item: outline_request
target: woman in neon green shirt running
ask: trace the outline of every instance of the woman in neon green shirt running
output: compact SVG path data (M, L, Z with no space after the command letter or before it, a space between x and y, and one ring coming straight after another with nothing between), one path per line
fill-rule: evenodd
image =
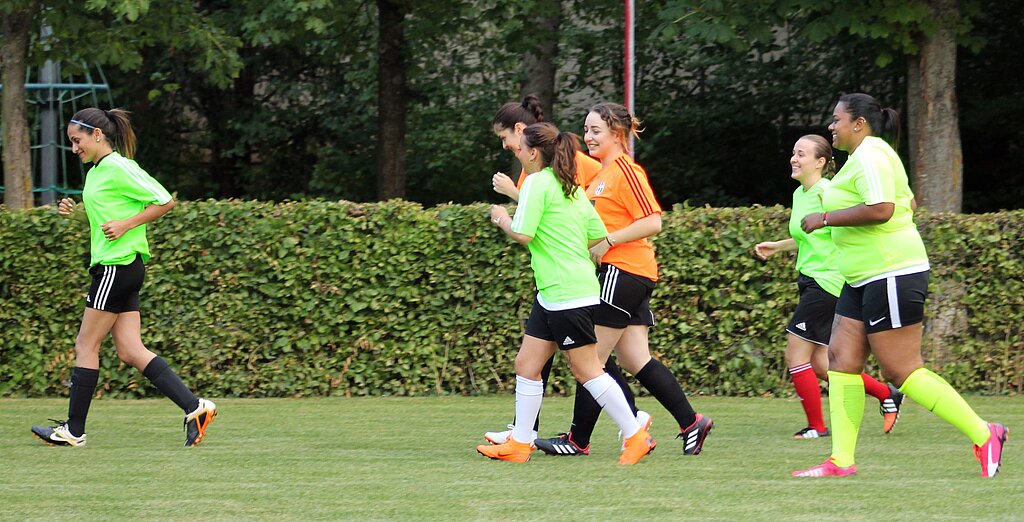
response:
M810 439L830 436L822 415L819 378L827 380L828 360L827 350L834 322L836 302L844 282L837 265L837 252L827 228L807 234L800 227L801 218L811 212L821 212L822 193L831 185L828 177L836 173L831 145L819 135L805 135L795 142L790 162L792 169L791 177L801 184L794 192L789 226L790 238L759 243L755 247L755 254L763 260L780 251L797 251L796 269L798 273L797 284L800 298L796 309L786 328L787 340L785 359L807 420L807 426L792 436L797 439ZM883 433L890 433L898 419L903 396L894 386L883 384L866 373L862 373L866 391L880 401L879 410L883 418Z
M903 164L896 152L899 136L899 116L895 110L882 107L872 96L856 93L841 96L835 108L830 129L835 147L851 155L823 195L823 211L811 213L802 219L802 229L808 233L829 226L839 254L839 268L845 280L835 312L840 319L829 344L830 413L833 433L831 456L821 464L792 474L801 477L846 476L856 472L854 454L864 407L864 382L860 375L868 354L874 354L881 367L883 377L898 386L900 391L960 430L973 442L975 455L981 464L982 477L994 477L999 470L1003 446L1009 431L1002 425L983 421L966 402L944 379L924 367L921 353L923 310L927 295L930 266L925 248L913 219L914 198ZM890 143L880 138L878 134L890 136Z
M511 436L503 444L478 446L477 451L491 459L521 462L529 460L534 447L532 430L543 399L542 368L557 350L563 351L576 378L619 426L626 438L625 447L619 459L620 464L634 464L654 449L656 443L639 423L615 380L605 372L597 353L593 314L599 302L600 288L589 249L607 236L604 224L576 181L575 154L579 148L577 135L561 132L550 123L537 123L524 129L517 156L529 174L519 194L519 203L513 220L503 206L492 205L491 221L509 237L528 248L538 290L515 363L516 377L516 414Z
M150 254L145 225L165 215L175 204L171 194L133 160L137 138L125 111L88 108L77 112L67 125L67 136L72 145L72 151L85 163L93 164L86 177L83 193L83 206L78 206L68 197L58 203L58 215L87 223L90 227L91 258L89 271L92 281L86 299L86 305L75 347L75 366L72 372L68 419L53 426L32 426L32 433L48 444L77 447L86 445L86 418L98 380L100 345L108 335L112 336L119 359L138 370L185 412L186 447L201 443L207 427L216 415L216 405L211 401L197 397L181 381L166 361L147 349L142 343L139 295Z

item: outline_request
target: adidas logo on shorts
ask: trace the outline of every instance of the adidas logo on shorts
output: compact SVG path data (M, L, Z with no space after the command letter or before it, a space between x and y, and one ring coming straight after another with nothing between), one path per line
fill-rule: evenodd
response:
M572 337L567 336L563 341L563 346L572 344L575 342L570 338Z
M806 331L807 329L805 321L797 324L796 323L795 327L803 331Z

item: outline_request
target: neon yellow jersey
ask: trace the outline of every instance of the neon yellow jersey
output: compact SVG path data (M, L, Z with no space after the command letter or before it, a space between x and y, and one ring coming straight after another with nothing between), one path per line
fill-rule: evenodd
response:
M830 185L830 180L823 178L805 191L802 185L795 190L793 196L792 210L789 223L789 231L798 248L796 271L812 278L827 292L838 297L845 280L838 269L838 252L832 240L831 232L828 227L816 230L810 234L805 233L801 227L801 219L808 214L822 212L822 194Z
M878 275L919 266L927 267L928 261L926 250L913 220L912 201L914 197L902 162L895 151L881 138L869 136L860 144L823 194L823 208L827 213L863 204L870 205L886 202L895 204L893 216L884 224L846 227L831 227L832 238L839 251L839 270L847 282L856 287Z
M589 240L602 238L607 235L606 229L582 188L578 187L573 198L566 198L552 169L548 167L528 176L523 185L511 227L512 231L533 238L528 245L531 255L531 262L538 290L538 301L546 310L563 310L599 304L600 287L596 275L596 268L589 254Z
M106 238L101 226L108 221L128 219L136 215L152 204L167 204L172 198L166 189L134 162L114 152L103 158L88 171L82 195L90 226L91 248L91 265L124 265L132 262L139 253L144 263L151 259L145 225L135 227L113 242Z

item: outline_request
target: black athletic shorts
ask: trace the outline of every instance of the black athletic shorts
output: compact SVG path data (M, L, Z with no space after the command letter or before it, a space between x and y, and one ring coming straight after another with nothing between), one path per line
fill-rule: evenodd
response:
M601 285L601 303L594 314L594 323L601 326L622 329L630 325L654 326L654 317L650 307L650 298L655 287L655 281L622 270L610 264L603 263L598 271L598 278Z
M145 277L145 267L142 261L141 256L137 255L134 261L126 265L94 265L88 269L92 279L86 302L86 307L109 312L118 313L133 311L139 311L139 293Z
M797 280L799 295L799 302L793 315L786 328L787 332L800 338L816 344L827 346L830 339L835 313L838 298L821 288L815 279L800 273Z
M565 310L551 311L541 306L535 297L530 315L526 325L526 335L549 341L555 342L562 351L597 343L597 338L594 329L593 315L596 305L582 307Z
M846 283L841 292L836 310L838 315L864 322L866 332L870 334L916 324L922 322L924 306L928 293L929 271L911 274L887 277L855 288Z

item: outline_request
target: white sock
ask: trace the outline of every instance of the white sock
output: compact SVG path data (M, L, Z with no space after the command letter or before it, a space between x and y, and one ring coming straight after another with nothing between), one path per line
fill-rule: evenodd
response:
M544 391L543 382L538 380L531 380L517 375L515 414L515 423L512 434L512 439L522 443L532 443L536 436L533 428L540 410Z
M636 434L641 428L626 400L622 390L613 378L608 373L602 373L601 375L583 384L587 391L591 393L595 400L616 423L622 431L624 438L629 438Z

